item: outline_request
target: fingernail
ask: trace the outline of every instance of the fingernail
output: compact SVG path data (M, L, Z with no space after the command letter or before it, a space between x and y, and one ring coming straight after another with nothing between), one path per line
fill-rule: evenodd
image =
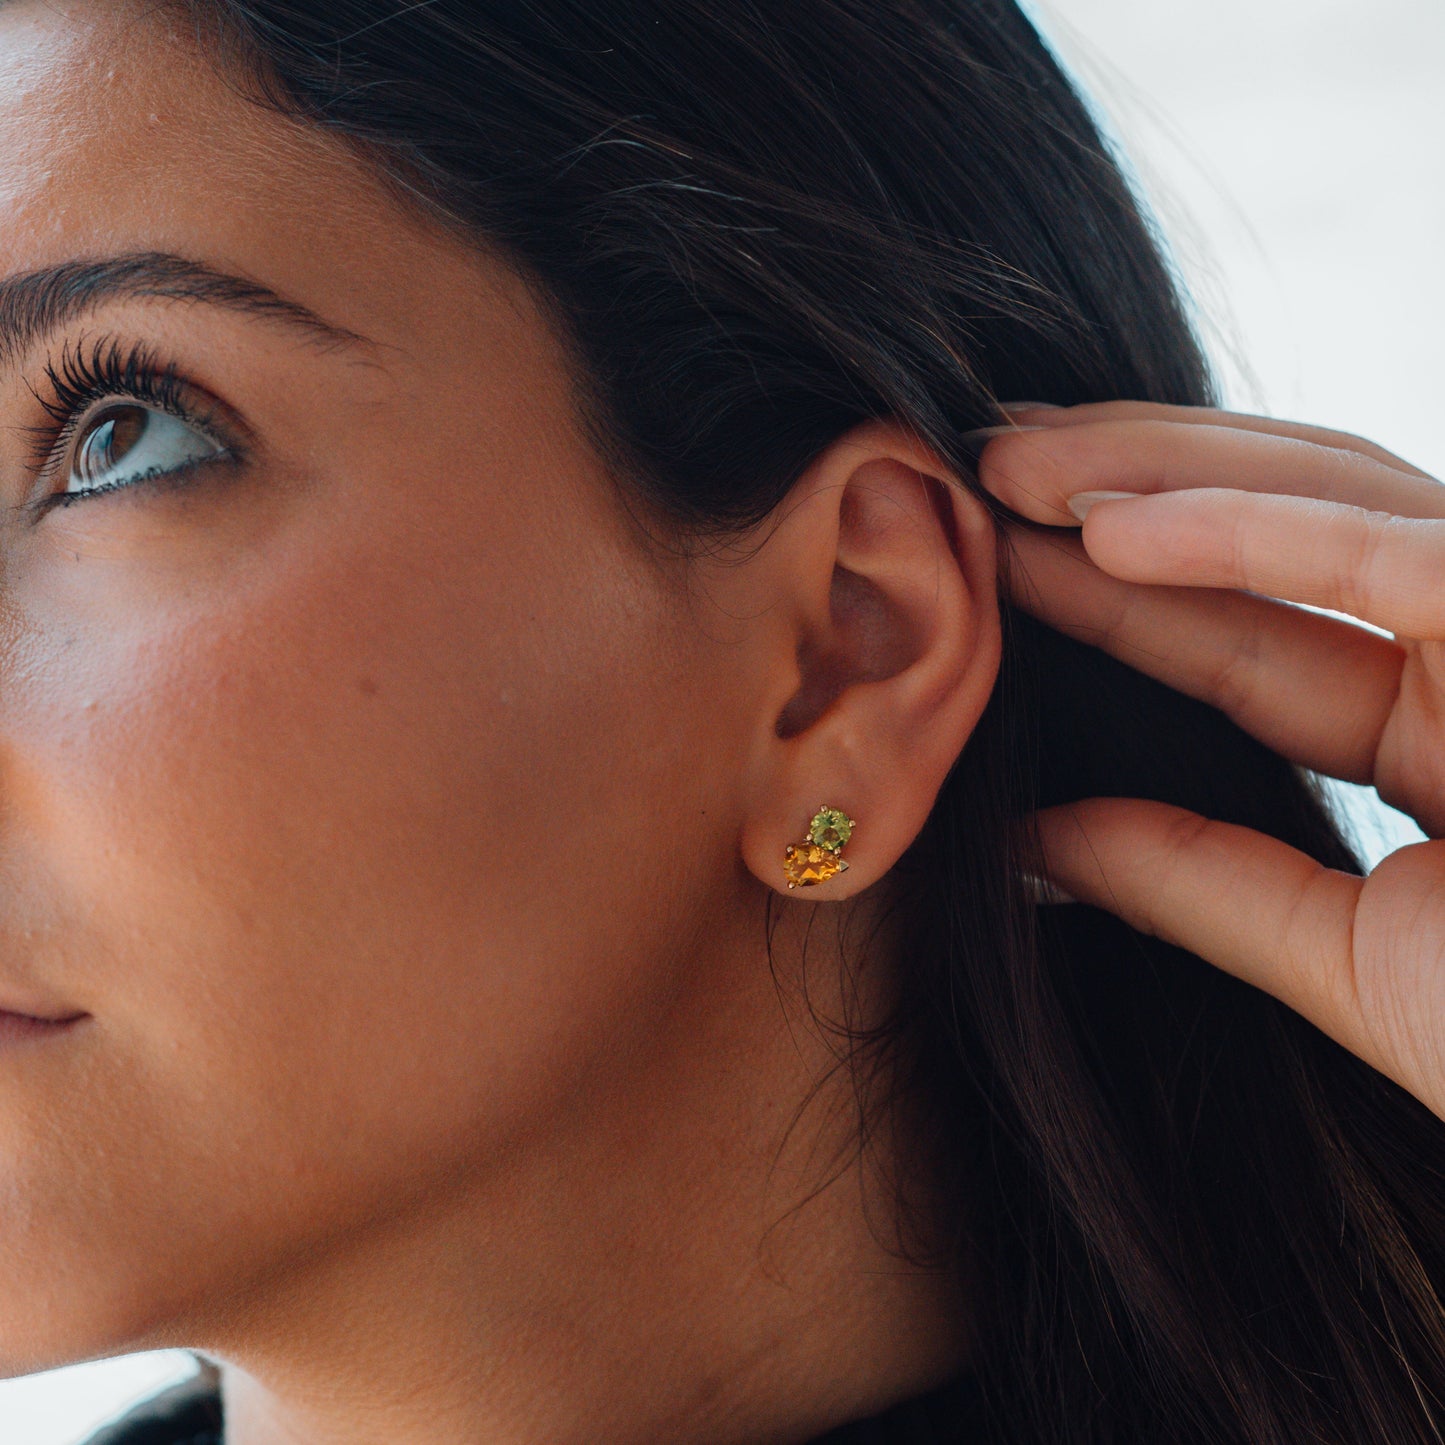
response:
M1080 492L1067 499L1067 507L1082 522L1095 502L1136 497L1144 494L1124 491L1097 490Z
M1026 892L1034 903L1040 905L1077 903L1079 901L1049 880L1029 872L1021 872L1020 877Z
M1007 433L1028 432L1048 429L1040 426L1027 426L1015 424L1003 424L979 428L963 433L960 440L968 441L978 438L989 438Z
M978 428L964 433L958 438L967 454L976 459L989 440L1000 435L1038 431L1047 429L1040 426L1029 426L1014 424L1007 424Z

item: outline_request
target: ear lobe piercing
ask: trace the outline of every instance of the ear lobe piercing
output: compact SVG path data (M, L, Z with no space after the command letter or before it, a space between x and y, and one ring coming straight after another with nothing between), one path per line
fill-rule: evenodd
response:
M856 823L842 811L825 805L812 817L806 839L800 844L786 845L783 867L789 889L822 883L850 866L840 855Z

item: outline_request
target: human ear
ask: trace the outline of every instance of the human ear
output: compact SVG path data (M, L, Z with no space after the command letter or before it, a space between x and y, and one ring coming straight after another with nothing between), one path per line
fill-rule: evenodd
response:
M842 809L857 824L842 854L849 869L790 895L813 901L842 900L886 874L922 828L944 779L975 726L995 685L1001 654L995 525L988 510L912 433L892 421L870 421L853 428L814 459L777 510L773 528L749 565L763 569L752 579L770 601L755 663L766 671L746 775L741 850L745 865L768 886L785 891L784 848L804 840L811 817L824 805Z

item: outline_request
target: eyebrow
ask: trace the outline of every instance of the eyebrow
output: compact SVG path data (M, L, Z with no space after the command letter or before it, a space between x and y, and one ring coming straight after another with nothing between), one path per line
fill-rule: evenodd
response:
M263 284L170 252L146 251L118 255L97 260L76 260L0 279L0 364L11 365L34 344L109 301L143 298L183 301L221 308L254 320L278 324L326 350L374 345L367 337L328 322L305 305L284 297Z

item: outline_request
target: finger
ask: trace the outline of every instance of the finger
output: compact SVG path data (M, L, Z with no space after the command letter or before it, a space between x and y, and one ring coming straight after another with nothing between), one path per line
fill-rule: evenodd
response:
M1088 421L1158 420L1187 425L1212 425L1274 434L1341 450L1352 451L1417 477L1431 478L1427 473L1375 443L1358 435L1324 427L1223 409L1125 400L1057 407L1046 404L1002 404L1007 416L1032 426L1067 426Z
M1240 826L1214 821L1172 805L1135 799L1097 798L1041 810L1036 816L1049 879L1080 901L1115 913L1132 927L1185 949L1276 997L1378 1069L1389 1074L1391 1061L1377 1058L1356 997L1352 951L1353 924L1363 879L1324 867L1284 842Z
M1401 471L1365 455L1293 437L1236 427L1137 419L1124 421L1087 421L995 435L978 455L977 470L981 483L1001 501L1025 517L1055 525L1073 525L1077 519L1067 510L1067 499L1079 491L1108 490L1153 493L1208 487L1222 487L1339 502L1409 517L1445 518L1445 485L1422 474Z
M1013 527L1006 532L1013 551L1006 577L1009 599L1057 630L1096 647L1173 688L1218 708L1269 748L1306 767L1346 781L1373 784L1379 742L1397 697L1406 652L1399 643L1346 622L1266 598L1223 589L1151 585L1123 581L1093 565L1077 537Z
M1090 559L1104 571L1125 581L1195 587L1233 588L1342 612L1401 636L1420 639L1445 638L1445 527L1437 520L1415 519L1312 498L1254 494L1229 488L1207 488L1095 503L1080 534Z

